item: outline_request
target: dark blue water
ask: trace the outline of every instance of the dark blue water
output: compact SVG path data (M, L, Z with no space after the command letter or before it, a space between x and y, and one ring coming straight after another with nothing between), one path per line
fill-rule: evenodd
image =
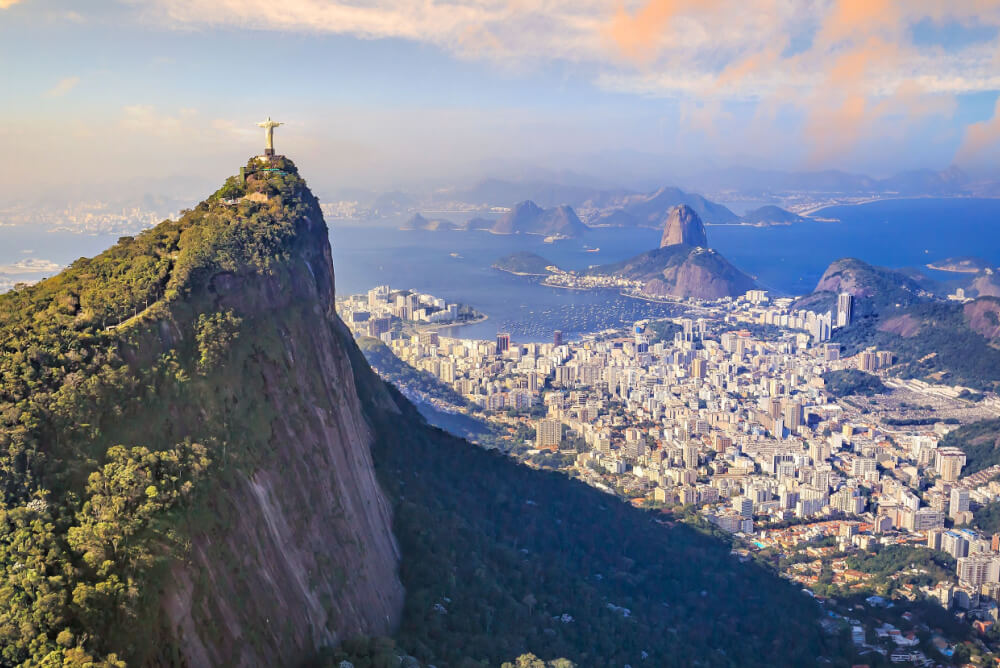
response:
M618 261L657 246L661 233L653 230L594 229L582 239L545 244L539 236L498 236L483 232L404 232L388 227L338 225L332 233L338 290L341 294L363 291L378 283L412 288L473 305L491 316L491 321L465 329L461 335L489 339L499 330L510 331L522 340L547 340L554 328L568 332L591 331L641 318L671 314L669 307L627 300L611 292L585 293L547 288L531 280L488 269L496 259L518 250L530 250L569 270ZM708 232L710 244L769 289L785 295L810 293L827 266L837 258L853 256L874 264L892 267L918 267L949 256L976 255L1000 266L1000 200L966 199L885 200L864 205L831 207L816 215L838 222L811 222L789 226L770 227L710 226ZM600 248L599 252L586 252L587 248Z
M576 269L633 255L659 242L659 233L651 230L622 234L599 229L582 240L568 240L545 245L541 237L530 235L497 236L486 232L428 232L402 231L386 226L340 225L331 232L338 295L363 292L378 284L419 290L453 301L469 304L490 316L487 322L443 331L446 335L490 339L500 331L509 331L517 341L551 341L553 330L560 329L568 339L580 333L616 327L645 318L678 315L677 307L625 298L612 291L576 291L544 287L535 279L520 277L491 269L491 265L499 258L519 250L531 250L563 267ZM601 252L587 252L584 245L601 246Z
M870 263L894 268L923 267L926 263L954 256L969 255L980 257L996 266L1000 264L1000 199L910 199L881 201L862 205L829 207L815 215L840 222L813 222L789 226L765 228L714 226L708 229L709 243L740 268L758 277L759 281L770 288L793 294L810 292L829 263L841 257L855 257Z
M388 224L332 223L331 233L338 294L362 293L375 285L387 283L398 288L412 288L471 305L491 316L488 322L457 330L463 337L492 338L498 330L509 331L521 341L550 339L553 329L562 329L567 335L627 323L639 318L673 314L672 308L623 298L612 292L579 292L547 288L532 280L489 269L494 260L518 250L531 250L569 270L618 261L657 246L661 232L648 230L596 229L581 239L546 244L536 235L497 236L484 232L403 232ZM917 266L950 256L973 255L1000 266L1000 200L966 199L910 199L829 208L818 214L839 222L814 222L771 228L712 226L708 230L710 244L770 289L789 295L810 292L829 263L846 255L889 267ZM66 264L79 257L93 255L116 241L114 237L51 233L24 227L0 227L0 265L13 264L31 250L34 257ZM587 248L600 248L600 252L586 252Z

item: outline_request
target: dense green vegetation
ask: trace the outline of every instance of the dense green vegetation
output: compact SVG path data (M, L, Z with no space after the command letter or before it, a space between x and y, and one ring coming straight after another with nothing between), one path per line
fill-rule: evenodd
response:
M544 276L550 273L546 268L554 263L534 253L527 251L520 251L504 257L497 260L492 266L495 269L517 274L534 275Z
M945 552L907 545L887 545L879 548L872 552L855 554L847 558L848 567L867 573L875 574L883 581L892 576L897 576L896 585L909 583L925 586L941 580L947 581L954 578L956 560ZM926 571L926 573L906 572L911 570Z
M663 342L668 344L672 344L675 334L683 331L682 326L669 320L659 320L650 322L647 328L647 333L652 344Z
M841 370L829 371L822 375L826 390L834 396L839 397L854 395L871 396L885 391L885 386L877 376L857 369L845 369Z
M589 275L624 275L631 278L646 279L660 276L666 269L677 266L687 260L693 249L689 246L681 244L655 249L640 254L632 258L615 263L591 267L582 273Z
M258 343L268 324L246 322L230 309L218 310L209 292L225 289L225 278L281 272L286 259L303 240L296 233L308 214L318 221L318 205L287 160L276 171L245 184L231 180L219 193L182 216L120 243L93 259L79 259L57 277L0 296L0 665L118 665L125 659L138 664L155 661L170 649L154 641L161 629L157 592L166 565L186 548L186 528L227 519L205 515L200 509L209 472L224 486L220 471L229 460L252 457L267 431L240 431L229 418L237 381L224 370L234 354L250 354L239 333L251 325L258 328ZM268 202L223 202L248 188L272 196ZM259 380L240 389L264 393ZM266 409L256 419L267 420Z
M926 426L938 423L949 424L958 424L961 422L956 418L942 418L929 417L925 418L884 418L883 422L888 425L893 426Z
M974 511L972 525L986 535L991 535L996 533L1000 533L1000 501L994 501L979 508Z
M980 390L992 390L1000 387L1000 350L989 340L970 328L964 320L962 304L934 302L912 304L902 308L889 308L877 316L861 317L849 327L835 330L832 340L841 344L848 356L870 346L892 351L897 359L897 365L891 372L904 378L922 378L950 384L963 385ZM895 317L906 317L917 323L918 329L912 336L903 336L879 329L880 325Z
M1000 418L980 421L960 427L948 433L940 442L940 447L959 447L966 453L967 461L962 474L967 475L1000 463Z
M380 480L394 501L395 530L403 553L402 578L408 594L397 642L423 662L444 666L496 665L520 653L566 658L582 666L645 665L667 665L812 665L821 653L836 659L841 649L829 645L818 629L815 602L759 566L738 563L724 543L682 524L667 529L650 514L562 475L530 470L500 453L484 451L430 427L414 428L414 409L405 405L406 418L390 420L371 414L378 436L374 454ZM374 406L379 380L359 373L359 391L366 406Z

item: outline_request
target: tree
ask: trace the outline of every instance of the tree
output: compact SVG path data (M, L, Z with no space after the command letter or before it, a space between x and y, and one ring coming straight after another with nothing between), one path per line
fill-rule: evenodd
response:
M199 315L196 330L196 335L199 352L198 368L203 374L220 366L222 362L226 358L233 343L238 337L242 320L230 310L209 315L203 314Z

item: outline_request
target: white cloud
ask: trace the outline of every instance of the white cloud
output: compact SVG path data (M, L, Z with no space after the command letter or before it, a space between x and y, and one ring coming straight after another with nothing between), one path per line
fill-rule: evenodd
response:
M675 99L687 108L696 108L699 128L708 133L714 123L731 120L722 105L727 102L756 103L758 126L782 108L795 110L802 117L805 142L815 142L817 158L834 159L829 149L848 151L865 137L877 136L888 117L908 116L907 123L930 116L950 117L955 103L945 98L963 93L1000 90L997 44L974 44L951 48L919 47L912 42L912 27L921 21L1000 26L1000 3L995 0L964 0L947 3L933 0L624 0L615 3L598 0L393 0L282 0L153 0L159 23L187 29L205 27L340 34L366 39L397 38L432 44L460 58L490 61L507 68L554 60L572 64L597 87L609 91ZM831 126L842 135L831 145L831 132L821 128ZM911 107L897 103L903 97Z
M50 97L61 97L67 94L79 84L80 78L76 76L62 78L55 86L48 90L46 94Z
M343 34L369 39L398 38L434 44L463 58L487 59L502 63L525 63L542 58L594 65L606 72L596 79L616 90L665 95L705 94L760 97L760 84L768 88L817 86L829 62L858 35L878 35L907 53L895 67L886 67L880 85L890 88L916 71L930 80L963 91L992 89L1000 78L994 69L995 45L945 51L908 48L907 28L922 19L970 21L1000 25L1000 2L960 2L949 8L928 0L883 0L860 4L854 0L764 0L750 4L741 0L667 0L631 1L621 10L613 3L590 0L457 0L453 2L398 0L394 2L307 0L156 0L155 5L168 24L186 27L207 26ZM719 92L713 90L716 79L727 68L789 44L792 37L813 41L812 47L794 56L767 58Z
M35 258L26 258L9 265L0 265L0 274L8 274L17 275L22 274L53 273L63 269L62 265L51 261Z
M177 26L187 27L208 26L353 35L364 39L399 38L434 44L464 57L500 60L522 60L540 57L584 60L600 43L600 29L611 14L608 4L597 0L540 0L536 2L493 0L471 0L452 2L435 2L424 0L400 0L390 3L361 2L353 3L319 0L285 0L279 3L267 0L156 0L161 17Z

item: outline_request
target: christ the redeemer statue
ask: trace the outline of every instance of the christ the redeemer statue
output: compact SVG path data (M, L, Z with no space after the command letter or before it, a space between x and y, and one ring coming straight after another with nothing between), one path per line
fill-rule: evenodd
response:
M265 151L265 156L274 156L273 139L273 132L274 128L284 124L283 123L274 121L268 116L266 120L259 123L257 125L265 129L266 146Z

